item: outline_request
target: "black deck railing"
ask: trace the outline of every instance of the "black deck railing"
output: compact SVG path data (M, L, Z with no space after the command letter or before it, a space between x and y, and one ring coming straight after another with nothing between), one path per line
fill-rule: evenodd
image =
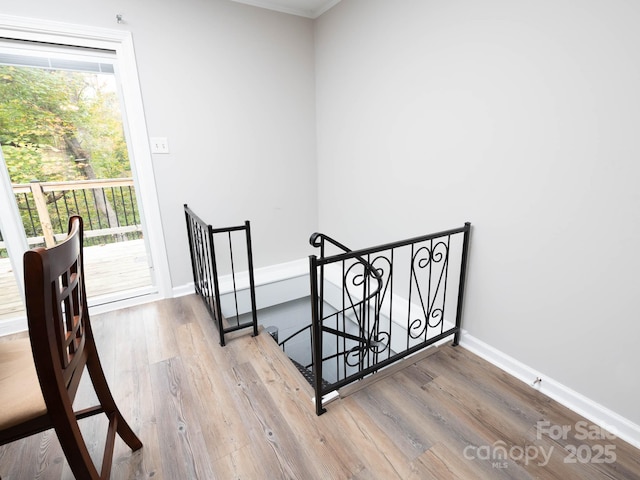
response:
M81 215L85 220L86 227L85 236L85 245L89 245L142 238L142 222L138 209L133 179L129 178L102 179L55 182L32 182L28 184L13 184L12 187L23 223L29 246L52 246L59 240L66 237L67 219L73 215Z
M221 346L225 345L225 334L246 328L252 328L254 336L258 334L254 275L251 243L250 222L246 221L244 225L224 228L214 228L199 217L185 204L184 209L188 235L195 291L201 297L218 328ZM241 321L241 305L239 280L241 276L248 279L248 287L251 315L249 321ZM230 272L224 276L227 286L223 292L220 285L220 265L224 265ZM246 270L238 270L240 258L236 250L245 250ZM229 312L222 313L222 297L223 293L229 297Z
M322 399L329 393L374 373L387 366L449 337L453 337L453 344L457 345L459 341L470 230L470 223L462 227L354 252L324 234L314 234L310 240L312 245L320 248L320 257L310 256L310 277L312 312L311 334L312 364L305 367L312 368L317 415L324 413ZM328 255L327 246L337 249L340 253ZM307 327L303 327L297 335L308 334ZM284 350L291 337L280 342Z

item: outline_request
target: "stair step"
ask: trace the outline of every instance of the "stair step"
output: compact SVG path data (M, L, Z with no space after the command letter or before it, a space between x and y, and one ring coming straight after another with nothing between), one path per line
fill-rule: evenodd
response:
M314 386L314 375L312 371L305 367L301 364L293 359L290 359L293 364L295 365L298 370L312 387ZM329 386L329 383L323 379L322 384L323 388Z

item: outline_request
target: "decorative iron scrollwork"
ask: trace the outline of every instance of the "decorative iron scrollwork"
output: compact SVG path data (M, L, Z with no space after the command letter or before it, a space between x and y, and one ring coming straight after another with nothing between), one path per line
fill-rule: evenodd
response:
M441 326L444 319L444 306L446 286L446 273L448 269L449 247L448 242L439 241L434 245L432 240L428 246L424 245L416 250L411 262L411 280L419 299L419 304L422 311L422 315L412 320L409 325L409 336L413 339L417 339L426 335L428 328L435 328Z
M351 367L356 367L366 362L367 356L371 354L375 355L379 355L385 352L390 346L390 336L389 332L384 331L377 334L367 341L353 347L346 352L345 357L345 363Z

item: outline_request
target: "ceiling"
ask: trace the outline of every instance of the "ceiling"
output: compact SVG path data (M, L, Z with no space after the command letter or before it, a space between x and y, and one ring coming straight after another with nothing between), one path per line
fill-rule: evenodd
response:
M328 10L341 1L339 0L231 0L241 3L259 7L309 18L316 18Z

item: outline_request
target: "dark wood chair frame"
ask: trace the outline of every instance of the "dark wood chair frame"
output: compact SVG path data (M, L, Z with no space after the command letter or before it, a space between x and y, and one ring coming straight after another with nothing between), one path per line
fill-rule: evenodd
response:
M85 291L83 257L83 225L81 217L75 216L69 219L69 235L62 243L50 248L35 248L24 254L25 290L29 332L32 351L38 378L47 410L46 414L0 432L0 445L4 444L54 428L72 472L77 479L105 479L110 477L116 432L133 451L141 448L142 444L121 414L109 389L97 352L91 327ZM105 413L109 422L100 474L91 458L77 421L101 413ZM73 403L85 365L90 376L99 405L74 412Z

